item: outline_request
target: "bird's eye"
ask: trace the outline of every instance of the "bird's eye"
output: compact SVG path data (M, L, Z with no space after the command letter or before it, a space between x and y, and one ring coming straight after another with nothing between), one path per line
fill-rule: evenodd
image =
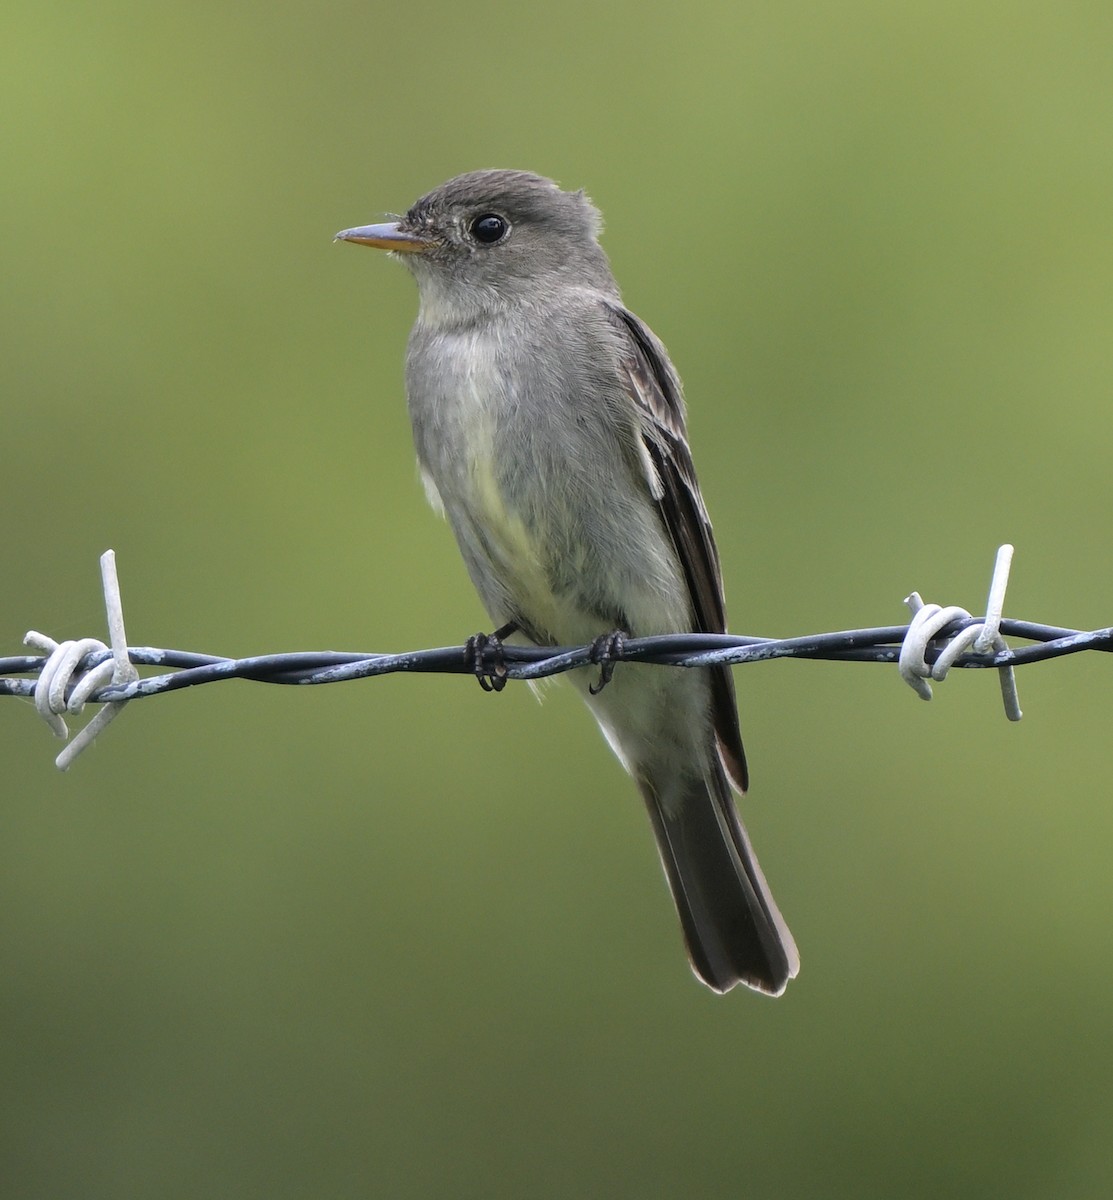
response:
M491 245L503 239L507 234L509 227L507 221L497 214L487 213L477 217L471 222L470 231L475 240L482 244Z

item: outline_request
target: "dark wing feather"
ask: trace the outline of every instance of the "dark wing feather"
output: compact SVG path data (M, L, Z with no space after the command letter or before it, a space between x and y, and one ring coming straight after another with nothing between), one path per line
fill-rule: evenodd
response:
M630 394L639 412L643 440L660 482L662 493L657 503L686 575L696 632L726 633L726 619L720 565L711 524L700 493L688 445L680 381L661 343L643 322L619 304L606 302L606 310L621 330L629 352L623 358ZM723 763L736 786L744 792L748 784L746 762L739 729L733 679L729 666L710 667L713 724Z

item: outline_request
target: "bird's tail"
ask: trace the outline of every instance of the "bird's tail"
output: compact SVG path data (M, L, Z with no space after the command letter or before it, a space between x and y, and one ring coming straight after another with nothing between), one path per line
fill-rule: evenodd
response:
M736 812L731 791L721 767L715 762L706 777L686 776L665 781L641 777L637 780L647 803L660 854L678 912L694 972L712 989L724 993L739 983L772 995L780 995L799 967L796 945L773 899L744 828Z

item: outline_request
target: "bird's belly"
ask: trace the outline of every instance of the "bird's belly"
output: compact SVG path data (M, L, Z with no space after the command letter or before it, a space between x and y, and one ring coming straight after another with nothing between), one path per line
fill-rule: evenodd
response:
M496 472L495 462L488 451L472 457L467 483L468 496L465 506L475 527L472 537L482 545L495 586L506 597L509 619L522 620L539 639L568 643L580 628L592 625L590 615L580 611L574 595L560 589L554 578L554 539L546 526L524 516L520 505L508 495ZM586 634L585 641L595 634Z
M472 579L491 618L500 625L516 621L531 639L544 644L581 645L617 627L637 635L685 629L691 621L688 595L674 552L643 478L633 475L616 442L602 463L595 443L601 428L546 424L549 411L524 409L486 355L473 352L450 360L457 372L454 386L442 387L434 404L425 405L414 424L419 456L430 494L447 515Z

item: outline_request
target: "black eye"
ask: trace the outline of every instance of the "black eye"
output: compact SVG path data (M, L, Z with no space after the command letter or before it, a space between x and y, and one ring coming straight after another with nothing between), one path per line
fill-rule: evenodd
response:
M504 238L508 231L508 224L505 219L496 214L488 213L477 217L471 222L470 231L473 237L480 243L489 245L497 242Z

